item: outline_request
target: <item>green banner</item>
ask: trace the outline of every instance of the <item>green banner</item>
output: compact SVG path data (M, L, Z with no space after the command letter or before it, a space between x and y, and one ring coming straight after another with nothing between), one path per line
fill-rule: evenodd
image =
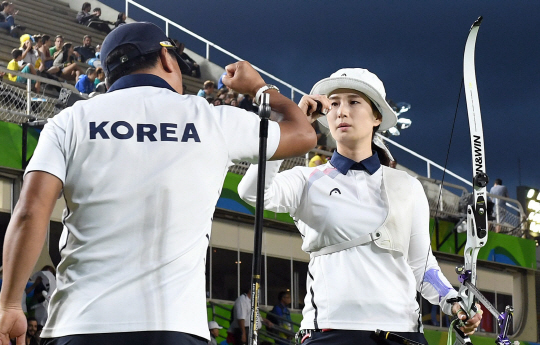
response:
M0 121L0 166L18 169L22 169L22 126L15 124ZM32 155L37 144L39 135L39 131L34 128L29 128L27 136L27 144L28 150L27 155L27 159Z

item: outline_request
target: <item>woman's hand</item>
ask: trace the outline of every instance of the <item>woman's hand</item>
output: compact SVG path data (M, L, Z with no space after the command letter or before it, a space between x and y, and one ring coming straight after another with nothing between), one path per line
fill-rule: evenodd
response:
M472 335L477 329L480 324L482 317L483 312L481 308L480 304L476 304L478 312L471 318L466 321L464 326L460 328L462 332L467 335ZM452 314L457 316L460 320L464 320L467 318L467 314L463 311L458 303L454 303L452 307Z
M307 115L311 124L320 117L327 114L331 107L330 101L328 99L325 95L307 95L302 97L302 98L298 105L303 112L303 113ZM318 113L314 114L317 107L317 100L322 104L322 114Z

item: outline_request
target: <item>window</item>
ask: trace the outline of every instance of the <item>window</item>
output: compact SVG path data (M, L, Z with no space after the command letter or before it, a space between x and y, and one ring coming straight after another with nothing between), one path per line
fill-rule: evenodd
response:
M267 301L268 305L274 305L278 303L278 296L279 292L284 291L290 291L291 287L291 260L278 258L267 256L266 260L267 264L267 272L266 276L267 280Z
M297 309L302 309L304 306L304 299L307 293L306 282L307 278L308 264L307 262L293 261L293 283L292 308Z
M212 247L212 298L217 299L234 301L238 296L238 265L237 267L238 255L236 251Z

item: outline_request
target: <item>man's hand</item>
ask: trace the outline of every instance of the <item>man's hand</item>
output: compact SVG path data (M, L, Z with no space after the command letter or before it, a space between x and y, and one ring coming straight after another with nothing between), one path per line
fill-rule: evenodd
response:
M477 329L480 324L482 317L483 312L480 305L476 304L478 312L473 317L465 321L465 326L460 328L462 332L467 335L472 335ZM467 314L463 311L458 303L454 303L452 307L452 314L457 316L462 321L467 319Z
M16 338L16 345L26 345L25 338L27 327L27 321L25 316L20 306L10 308L8 307L0 306L0 345L10 345L10 339Z
M298 105L302 111L306 114L311 124L312 123L319 118L323 114L314 114L315 110L317 109L317 105L316 101L321 102L322 106L322 110L324 114L328 113L331 107L331 103L325 95L307 95L303 96Z
M240 61L225 67L227 74L222 79L223 84L229 88L244 94L248 94L253 97L255 97L257 91L266 84L258 72L246 61Z

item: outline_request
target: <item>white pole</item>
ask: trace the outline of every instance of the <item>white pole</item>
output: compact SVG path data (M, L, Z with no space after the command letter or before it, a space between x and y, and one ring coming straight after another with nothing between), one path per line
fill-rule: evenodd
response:
M27 105L26 114L29 115L30 115L31 109L31 79L28 78L27 81Z

